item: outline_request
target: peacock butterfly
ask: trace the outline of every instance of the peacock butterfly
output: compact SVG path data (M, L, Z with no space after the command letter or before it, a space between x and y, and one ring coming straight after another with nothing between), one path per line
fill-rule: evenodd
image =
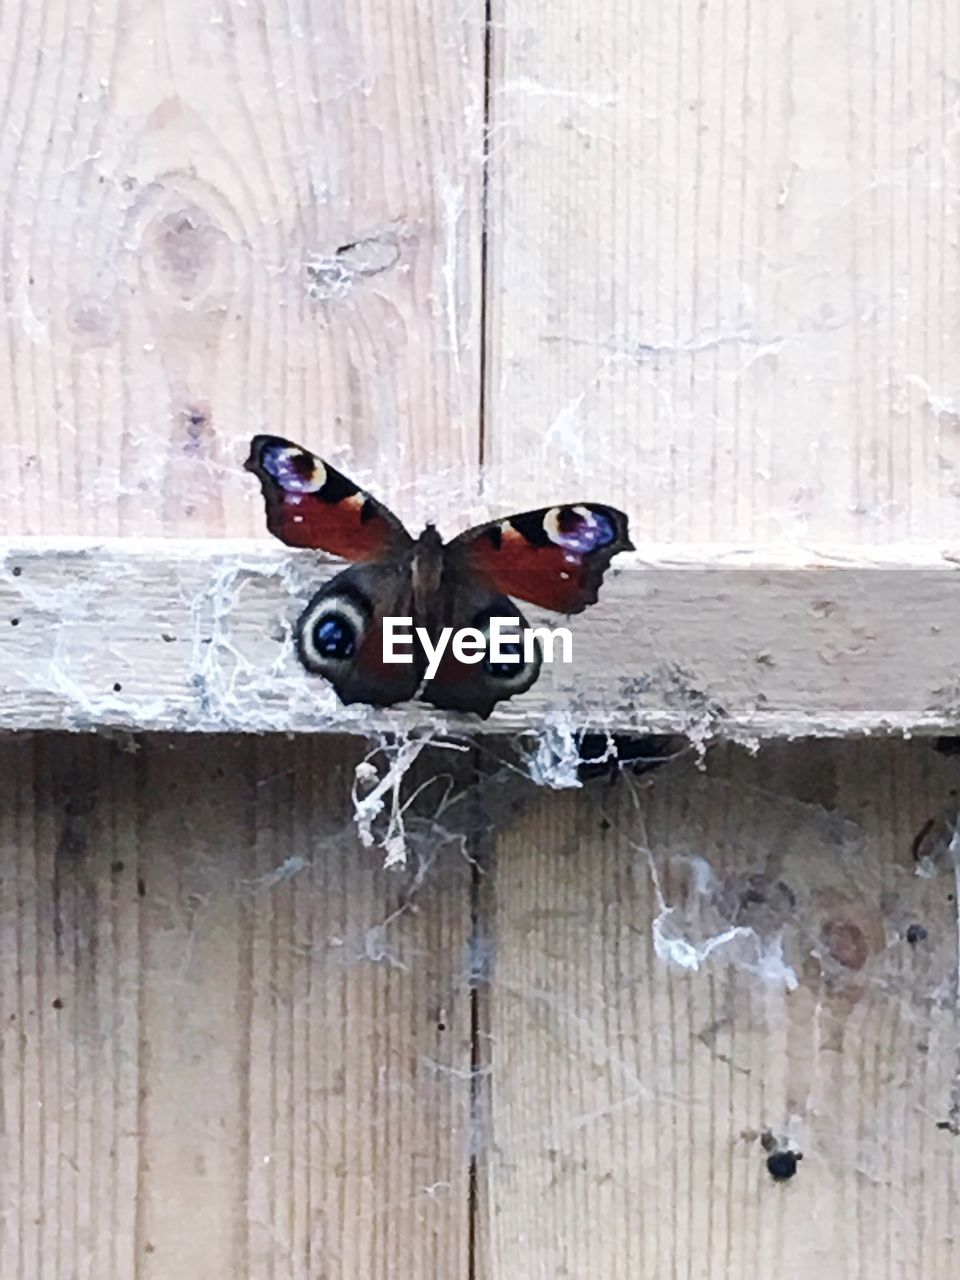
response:
M528 690L538 677L543 656L538 643L529 662L518 652L515 662L492 662L486 652L478 665L467 665L447 647L432 679L426 679L426 656L416 642L411 664L385 663L383 651L383 619L409 616L433 638L445 627L474 627L488 636L491 617L518 617L521 630L529 626L509 596L564 614L578 613L597 600L599 585L614 554L631 549L626 515L610 506L588 503L545 508L478 525L446 543L431 524L415 540L388 509L340 473L303 448L276 436L256 435L244 467L260 479L269 531L289 546L324 550L354 563L312 597L294 628L297 650L304 668L329 679L342 702L388 706L417 696L439 708L474 712L486 719L497 702Z

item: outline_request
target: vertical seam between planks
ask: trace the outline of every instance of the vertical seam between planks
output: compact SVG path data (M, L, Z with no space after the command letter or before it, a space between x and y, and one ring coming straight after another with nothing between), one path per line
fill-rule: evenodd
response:
M137 977L137 1052L136 1131L137 1135L134 1214L133 1227L134 1269L133 1280L140 1280L143 1274L143 1261L146 1243L145 1234L147 1218L145 1201L148 1169L146 1150L149 1118L147 1105L148 1073L148 1042L146 1032L147 1006L147 988L145 978L147 963L147 933L144 917L144 899L139 892L143 871L141 858L146 810L144 798L148 784L147 764L141 751L135 761L134 799L132 807L133 853L137 891L136 915Z
M478 434L478 491L483 493L483 467L486 460L486 420L488 405L487 385L489 357L488 325L489 321L489 221L491 197L490 166L491 154L492 104L493 10L493 0L484 0L483 19L483 56L482 60L483 94L481 155L480 240L480 280Z
M250 900L241 896L238 958L240 1042L237 1066L238 1077L237 1082L240 1122L237 1140L237 1172L236 1235L234 1239L236 1273L238 1280L249 1280L252 1274L250 1228L252 1133L251 1129L254 954L255 914ZM248 833L246 870L252 884L258 875L259 829L259 808L252 799L245 818ZM244 769L248 792L255 796L262 758L266 751L259 737L244 754Z
M470 1032L471 1047L470 1070L470 1091L468 1104L470 1109L470 1121L468 1125L468 1219L467 1242L467 1280L477 1280L477 1246L479 1205L478 1182L478 1157L474 1140L475 1120L478 1103L477 1088L479 1065L479 1006L477 983L471 980L469 992ZM479 880L478 868L475 862L471 869L471 939L475 941L479 920Z
M482 115L480 216L480 282L478 428L477 460L478 468L478 493L483 493L483 469L486 460L489 356L489 230L491 199L492 70L493 64L493 0L483 0ZM479 985L471 974L469 994L471 1057L468 1184L467 1261L467 1280L477 1280L478 1270L477 1250L479 1227L479 1177L478 1154L474 1138L476 1113L479 1105L480 1035ZM471 871L470 931L471 945L475 944L480 922L481 869L478 861L480 852L477 847Z
M490 872L492 861L484 858L486 836L475 835L472 842L470 893L470 933L468 963L470 1033L470 1071L468 1137L468 1193L467 1280L478 1280L480 1273L479 1246L480 1222L480 1152L477 1137L479 1121L484 1105L483 1089L484 1083L481 1038L481 991L489 977L481 971L477 958L484 911L483 890L483 875ZM478 784L481 765L479 750L473 749L473 784ZM475 833L481 830L477 821L473 824Z
M478 1103L477 1088L480 1062L478 985L473 975L473 961L471 957L468 961L470 1036L470 1072L468 1140L468 1184L467 1263L467 1280L477 1280L477 1247L479 1206L478 1169L478 1155L474 1138ZM479 925L480 903L480 871L477 859L480 852L475 848L471 868L470 897L470 948L475 948Z

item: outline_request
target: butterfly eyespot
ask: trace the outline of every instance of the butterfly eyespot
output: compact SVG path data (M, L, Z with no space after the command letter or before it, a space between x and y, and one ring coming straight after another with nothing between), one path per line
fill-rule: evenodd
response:
M308 669L322 672L339 663L348 661L356 656L367 626L368 616L364 602L349 595L336 593L322 596L309 605L299 621L297 629L297 643L301 660Z
M617 534L614 525L604 513L585 506L565 506L549 509L543 521L544 530L551 542L569 552L586 553L615 542Z
M327 478L326 469L321 461L305 451L294 446L269 445L264 448L261 459L262 468L288 493L314 493L323 488Z
M474 618L472 625L483 634L487 644L487 650L484 655L482 666L484 671L493 678L510 685L528 687L531 682L531 673L539 673L541 658L539 641L535 642L535 660L528 663L525 654L523 633L515 639L508 639L506 635L501 638L498 660L492 661L489 651L491 618L489 611L483 611Z
M524 649L522 636L515 640L504 638L500 642L498 659L494 661L490 655L490 618L484 618L479 628L483 633L488 645L483 661L483 666L489 674L497 678L507 679L515 677L525 669Z
M496 678L509 679L516 676L525 670L525 666L522 641L501 643L500 652L504 660L495 662L490 660L489 656L485 658L484 665L489 674Z
M318 655L328 659L341 660L351 657L356 651L356 634L353 625L341 615L335 613L323 614L313 627L313 642Z

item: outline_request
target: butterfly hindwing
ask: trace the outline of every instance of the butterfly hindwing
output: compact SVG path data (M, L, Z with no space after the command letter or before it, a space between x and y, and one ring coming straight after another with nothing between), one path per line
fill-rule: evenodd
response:
M539 676L542 662L542 653L539 641L533 640L529 662L526 658L522 637L529 625L517 606L505 596L494 593L466 579L441 603L443 624L450 627L455 635L460 628L472 627L486 638L487 646L478 661L466 662L459 660L449 642L435 676L423 688L421 698L440 709L473 712L486 719L497 703L529 689ZM515 620L507 631L520 637L519 643L504 644L505 661L493 662L489 647L491 619L495 617Z
M409 556L397 556L383 563L355 566L337 575L312 598L296 624L295 637L298 655L306 670L329 679L342 702L387 706L413 698L422 680L423 656L415 654L411 663L386 663L383 652L383 617L408 617L412 615L412 583Z
M492 590L563 614L578 613L596 601L601 580L614 554L631 549L626 515L617 509L599 504L579 504L539 509L478 526L456 537L447 549L448 556L460 561L465 571Z
M273 535L290 546L323 550L356 563L377 560L391 553L412 546L412 540L400 521L384 506L343 475L305 449L283 438L265 435L254 436L245 467L259 478L265 502L268 528Z

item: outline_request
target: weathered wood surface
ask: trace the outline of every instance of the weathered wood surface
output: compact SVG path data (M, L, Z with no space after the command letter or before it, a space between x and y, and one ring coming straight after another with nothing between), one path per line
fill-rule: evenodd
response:
M477 459L486 459L484 502L506 508L580 493L629 506L641 541L834 541L871 543L960 537L957 341L960 265L953 243L959 196L953 157L960 16L951 0L880 0L862 13L832 6L812 18L784 1L607 5L596 20L571 0L541 12L498 3L472 6L367 4L345 13L324 2L257 0L220 9L180 0L149 6L16 2L0 13L0 71L6 124L0 144L0 238L7 341L0 345L0 530L10 533L253 535L263 523L240 464L248 435L268 428L303 440L409 511L462 512L476 502Z
M493 0L486 453L490 489L506 504L549 499L559 475L636 511L636 532L643 541L835 541L881 543L912 537L956 539L960 531L960 400L957 383L960 258L954 249L960 200L955 147L960 45L960 8L949 0L798 9L790 0L686 0L666 6L630 0L588 12L580 0L560 0L536 16L526 6Z
M326 681L305 674L294 653L290 630L308 597L337 568L323 558L256 543L8 540L0 545L0 727L224 731L406 730L427 726L456 733L586 726L749 738L889 732L950 732L960 725L960 689L956 637L960 632L960 570L954 552L928 548L877 553L872 562L825 553L772 556L704 548L643 548L608 575L599 604L570 621L574 662L549 666L530 693L502 705L487 723L414 706L383 711L341 705ZM566 621L531 609L531 620L553 625Z
M765 749L756 760L731 750L709 758L703 775L691 761L646 781L556 797L543 793L498 841L479 912L491 957L491 980L481 1015L481 1059L491 1133L481 1166L482 1280L629 1280L670 1277L860 1280L950 1280L960 1269L955 1207L960 1181L956 870L941 843L936 875L919 878L910 851L915 837L948 806L955 819L958 766L920 744L809 743ZM792 1179L777 1184L766 1169L769 1154L802 1154Z
M362 752L343 739L145 737L138 745L74 735L13 735L0 742L0 1097L0 1275L35 1280L168 1280L172 1276L354 1280L359 1276L501 1280L692 1275L721 1280L772 1274L791 1280L950 1280L960 1269L954 1210L960 1189L956 873L937 823L956 810L957 764L921 742L809 743L767 748L757 757L728 746L649 776L552 796L517 777L507 743L493 743L474 782L466 759L448 793L449 751L426 758L420 779L438 777L408 808L412 855L406 871L387 871L352 831L351 781ZM765 1141L803 1155L792 1180L777 1185L767 1173ZM911 849L920 834L933 874L918 877Z
M384 874L381 855L361 848L351 826L350 783L363 751L344 741L152 738L136 751L89 737L19 735L0 742L0 1057L3 1139L0 1145L0 1275L35 1280L167 1280L173 1276L271 1278L467 1275L471 1027L469 962L471 872L463 857L439 858L426 877Z
M0 8L0 245L6 341L0 344L0 530L0 697L6 726L409 730L421 713L349 717L292 662L288 627L307 592L329 572L267 545L139 541L265 536L257 488L239 466L253 431L277 430L329 455L415 524L430 515L445 527L557 497L619 501L652 554L609 581L602 605L573 624L589 664L572 695L544 683L489 727L630 725L737 734L954 729L958 718L953 554L960 545L955 147L960 10L879 0L866 10L750 3L505 6L283 4L14 3ZM796 1280L955 1280L960 1113L956 872L944 851L929 880L915 877L910 845L956 803L957 765L920 743L815 743L693 756L648 781L555 797L526 787L505 744L478 739L475 755L509 762L452 809L426 792L408 873L396 877L354 839L351 799L356 743L210 734L204 738L24 736L0 742L0 1276L8 1280L162 1280L184 1277L500 1280L781 1277ZM769 1180L764 1136L804 1154L789 1184ZM910 537L928 549L894 572L875 547ZM725 558L725 544L780 547L772 564ZM844 568L798 548L860 545ZM30 535L83 535L85 544L24 542ZM452 753L430 759L442 788Z
M131 6L119 0L74 4L15 1L0 13L0 80L5 117L0 149L0 223L5 339L0 345L1 531L22 533L249 535L263 524L240 466L250 434L266 430L306 439L394 497L421 476L434 476L440 495L448 472L467 488L476 482L479 406L483 17L431 0L401 10L380 1L344 10L310 0L211 5L185 0Z

